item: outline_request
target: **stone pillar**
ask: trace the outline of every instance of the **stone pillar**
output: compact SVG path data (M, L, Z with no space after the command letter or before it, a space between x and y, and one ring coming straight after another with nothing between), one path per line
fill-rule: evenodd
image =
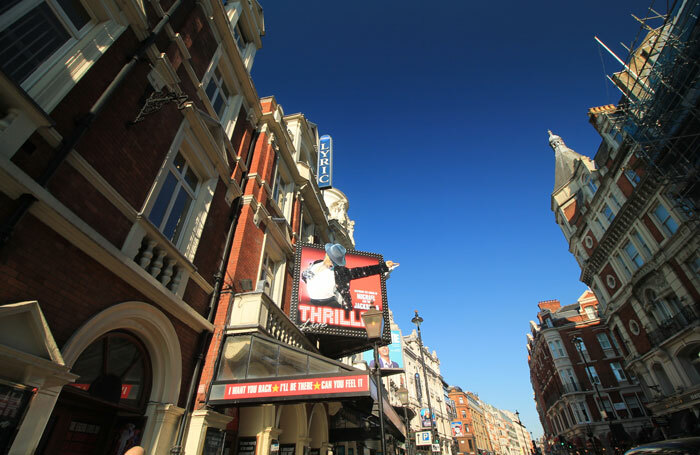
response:
M301 437L297 439L296 455L304 455L304 447L308 447L310 446L311 438L307 437Z
M146 453L159 454L168 454L170 449L174 443L176 433L181 416L184 414L184 409L172 404L149 403L146 410L147 422L141 444L144 448Z
M45 388L39 388L37 393L31 402L26 414L8 454L11 455L24 455L34 453L44 431L49 418L53 410L63 385Z
M210 427L224 430L229 422L234 418L211 410L201 409L193 412L190 421L185 442L185 454L201 454L202 452L207 429Z

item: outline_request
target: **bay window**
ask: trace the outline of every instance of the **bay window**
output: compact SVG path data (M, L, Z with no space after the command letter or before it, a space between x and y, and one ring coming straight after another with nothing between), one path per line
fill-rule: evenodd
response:
M653 213L655 217L662 227L662 229L666 234L668 236L672 236L678 229L678 224L670 214L664 205L659 203L654 209Z

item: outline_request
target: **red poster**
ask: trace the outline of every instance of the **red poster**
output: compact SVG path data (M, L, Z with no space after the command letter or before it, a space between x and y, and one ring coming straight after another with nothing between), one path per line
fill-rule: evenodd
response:
M355 375L351 376L344 376L292 379L284 380L225 384L223 400L231 400L250 399L268 397L287 397L313 395L325 395L342 394L369 391L369 377L365 375Z
M387 270L380 255L342 250L343 254L339 256L344 260L344 264L340 265L331 261L327 252L328 246L304 245L301 250L297 279L296 312L298 324L302 330L314 332L318 329L340 328L364 330L361 314L373 306L380 310L384 310L383 278Z

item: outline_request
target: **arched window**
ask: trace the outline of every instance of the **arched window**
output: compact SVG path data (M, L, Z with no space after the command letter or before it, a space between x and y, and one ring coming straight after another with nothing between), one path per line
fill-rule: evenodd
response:
M138 339L128 333L120 332L111 332L99 338L86 348L78 358L73 367L72 372L80 376L71 386L76 389L82 390L84 394L101 401L136 410L144 407L145 400L150 391L151 379L150 360L144 347Z

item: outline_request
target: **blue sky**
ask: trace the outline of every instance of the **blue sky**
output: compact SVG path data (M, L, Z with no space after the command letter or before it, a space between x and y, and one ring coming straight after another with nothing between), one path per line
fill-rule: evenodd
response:
M587 121L587 108L617 102L620 94L604 76L620 69L618 64L593 42L596 35L621 56L641 29L631 15L644 17L650 2L624 0L471 2L467 1L420 2L408 1L347 2L262 0L267 31L251 74L260 96L274 95L287 114L302 112L334 139L334 186L346 193L350 201L349 216L356 221L355 237L358 250L377 252L401 264L388 282L389 305L404 333L411 332L413 309L418 309L423 319L424 342L440 356L442 373L448 382L474 392L493 406L520 412L523 423L537 438L542 432L533 401L525 345L530 320L535 319L539 300L560 299L563 304L573 303L587 288L578 280L580 272L553 217L549 202L554 180L554 157L546 137L550 128L577 152L593 157L601 140Z

